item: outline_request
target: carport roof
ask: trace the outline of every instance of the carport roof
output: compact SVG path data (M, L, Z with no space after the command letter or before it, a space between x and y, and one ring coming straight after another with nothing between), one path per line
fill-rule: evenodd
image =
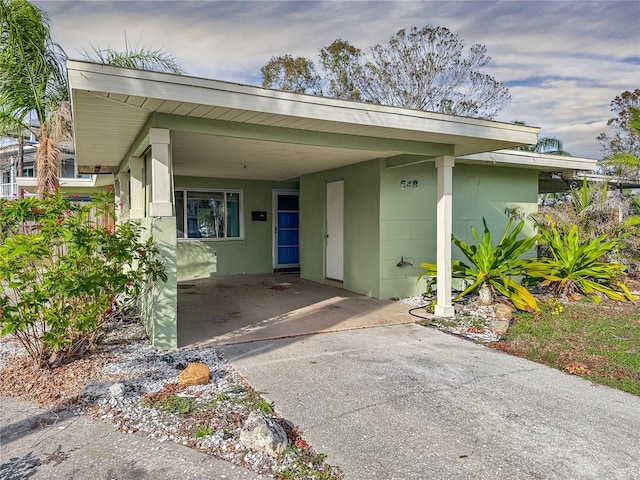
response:
M67 64L74 119L76 160L81 172L114 172L133 150L140 133L153 115L230 124L276 132L280 131L299 132L304 141L251 137L241 152L244 158L279 155L291 151L289 164L293 165L302 150L307 150L304 166L298 164L288 172L286 158L278 168L281 179L324 169L374 158L395 157L420 154L464 156L536 143L538 128L492 121L283 92L256 87L186 76L137 70L70 60ZM194 137L193 132L184 131L185 137L180 141L180 131L172 130L176 135L176 145L182 145L186 157L190 152ZM331 148L337 161L327 167L327 148ZM217 135L228 140L234 136ZM264 178L268 178L268 169L264 169ZM211 156L215 155L215 150L208 149Z

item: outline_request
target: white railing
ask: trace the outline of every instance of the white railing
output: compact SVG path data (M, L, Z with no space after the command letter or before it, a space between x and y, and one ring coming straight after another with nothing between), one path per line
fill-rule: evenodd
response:
M13 198L17 197L18 193L18 187L17 183L2 183L0 186L0 198Z

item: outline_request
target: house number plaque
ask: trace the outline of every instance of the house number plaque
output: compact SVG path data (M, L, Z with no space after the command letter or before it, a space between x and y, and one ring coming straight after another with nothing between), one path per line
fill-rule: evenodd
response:
M402 189L417 189L418 187L418 181L416 180L401 180L400 183Z

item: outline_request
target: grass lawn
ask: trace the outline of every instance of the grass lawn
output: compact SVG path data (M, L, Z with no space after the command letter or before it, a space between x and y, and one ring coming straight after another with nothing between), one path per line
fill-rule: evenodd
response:
M639 303L615 302L604 302L600 305L583 302L564 307L561 312L553 312L549 309L545 309L540 313L534 314L518 312L515 322L504 340L490 346L502 351L575 374L599 384L607 385L640 396L640 307Z

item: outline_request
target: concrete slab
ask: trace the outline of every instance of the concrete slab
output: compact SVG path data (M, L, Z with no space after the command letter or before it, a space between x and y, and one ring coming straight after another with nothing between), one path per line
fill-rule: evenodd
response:
M349 292L345 290L300 279L297 274L277 274L273 275L252 275L219 277L180 283L178 293L178 346L212 346L310 334L413 322L406 305L386 300L379 300Z
M39 479L147 480L178 479L261 479L265 477L193 449L170 442L157 442L138 433L126 434L118 431L106 421L98 421L85 416L75 416L67 410L58 414L41 408L34 404L0 396L0 477L4 480Z
M328 454L328 462L342 467L348 480L397 479L625 479L640 478L640 398L508 355L415 324L384 327L226 346L220 348L232 365L288 419L299 425L305 437L318 451Z

